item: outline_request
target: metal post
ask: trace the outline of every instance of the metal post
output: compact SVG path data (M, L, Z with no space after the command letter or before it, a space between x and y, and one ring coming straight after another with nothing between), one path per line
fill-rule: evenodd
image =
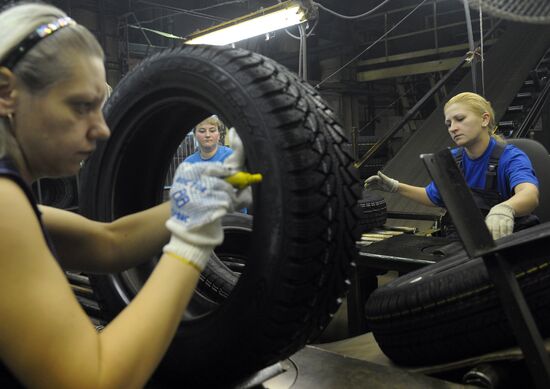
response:
M528 368L538 389L550 388L550 360L544 346L544 342L529 308L526 302L517 280L507 260L499 252L482 256L489 275L494 284L505 314L521 349L522 349Z
M466 22L468 39L470 51L473 53L475 50L475 46L473 36L472 25L471 21L469 5L467 0L464 0L464 5ZM476 68L477 64L477 59L474 54L471 64L472 82L473 92L477 93L477 72Z
M351 131L352 149L352 153L354 160L357 160L358 156L358 139L357 128L356 126L352 126Z
M498 251L481 214L450 151L446 149L434 154L426 154L421 157L430 175L439 189L448 211L457 229L458 234L462 241L466 251L471 258L482 257L509 324L524 355L527 365L538 389L550 388L550 360L545 350L543 340L521 290L504 251Z

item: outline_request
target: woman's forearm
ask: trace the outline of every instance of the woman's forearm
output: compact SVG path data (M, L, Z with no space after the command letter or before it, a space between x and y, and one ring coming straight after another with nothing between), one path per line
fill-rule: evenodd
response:
M178 327L182 314L190 299L200 273L193 268L165 255L161 260L145 285L128 307L115 318L100 334L100 345L101 353L99 363L99 371L103 373L100 379L100 387L142 387L147 381L160 361ZM119 350L124 350L123 358Z
M170 204L167 202L141 212L123 217L109 224L108 228L111 234L112 256L110 261L112 266L119 267L126 269L137 265L159 253L164 245L169 241L170 234L165 225L166 220L170 217Z
M91 220L74 213L50 207L40 206L45 225L53 240L60 262L64 269L69 270L83 271L94 273L119 272L138 265L158 254L169 239L170 235L164 224L170 215L170 206L168 202L134 214L122 217L110 223L103 223Z
M538 189L535 185L528 183L523 183L516 186L514 190L514 195L507 200L502 203L508 205L514 209L516 217L520 216L524 216L529 214L533 212L539 203L539 193Z
M431 201L427 195L424 187L413 186L400 182L397 193L407 198L427 206L435 206Z

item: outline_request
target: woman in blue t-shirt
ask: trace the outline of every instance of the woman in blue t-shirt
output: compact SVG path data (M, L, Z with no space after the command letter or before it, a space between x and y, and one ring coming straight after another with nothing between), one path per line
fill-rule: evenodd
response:
M502 139L494 134L496 128L494 112L489 102L477 93L465 92L452 97L444 106L445 123L451 137L458 147L452 151L474 196L477 205L486 216L486 223L495 240L509 234L526 222L527 217L537 207L539 199L538 182L529 159L524 152L512 145L504 143ZM397 193L428 206L444 206L439 192L433 181L425 187L412 186L398 181L379 173L365 180L365 188ZM490 160L498 160L495 185L491 185L486 178Z
M193 129L193 133L199 144L199 147L197 151L187 157L184 161L188 163L207 162L222 162L233 153L233 149L219 144L220 136L220 129L222 128L223 124L216 115L212 115L201 122Z

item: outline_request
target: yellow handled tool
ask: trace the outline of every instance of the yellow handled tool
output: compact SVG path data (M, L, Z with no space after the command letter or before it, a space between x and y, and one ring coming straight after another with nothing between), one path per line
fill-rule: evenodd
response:
M257 173L258 174L253 174L245 172L238 172L224 179L226 181L238 189L243 189L252 184L261 182L263 178L261 174Z

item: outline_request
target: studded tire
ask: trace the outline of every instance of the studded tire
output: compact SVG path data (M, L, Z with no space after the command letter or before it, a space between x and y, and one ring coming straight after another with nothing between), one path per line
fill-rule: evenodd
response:
M360 187L349 156L341 150L344 138L334 119L321 115L314 100L288 71L269 59L244 50L195 46L173 49L146 59L124 78L114 91L105 109L106 119L112 131L111 140L102 144L84 168L81 190L81 210L91 218L107 221L149 207L161 201L163 185L171 157L184 135L181 128L190 128L209 114L216 113L228 124L235 127L243 141L249 170L263 174L265 180L253 188L254 216L245 266L228 296L222 301L214 301L206 311L204 305L193 303L205 297L195 295L170 347L157 372L159 378L194 386L224 386L292 354L320 333L336 310L347 289L350 264L354 257L353 242L358 239L358 201ZM134 285L144 282L154 263L152 258L152 263L139 270L109 277L93 277L110 318L122 310L140 288Z

